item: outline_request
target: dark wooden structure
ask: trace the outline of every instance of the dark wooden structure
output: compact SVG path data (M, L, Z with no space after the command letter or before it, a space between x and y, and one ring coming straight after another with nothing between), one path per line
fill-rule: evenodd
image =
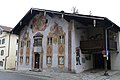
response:
M88 53L89 51L89 53L93 51L94 49L94 53L96 51L102 51L105 47L105 41L103 40L86 40L84 41L80 41L80 46L82 53ZM113 40L110 40L109 38L109 48L108 46L109 50L111 50L116 51L117 49L117 42Z

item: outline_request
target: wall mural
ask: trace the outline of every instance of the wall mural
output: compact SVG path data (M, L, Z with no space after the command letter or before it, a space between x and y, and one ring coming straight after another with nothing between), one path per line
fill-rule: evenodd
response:
M21 43L20 52L20 63L22 64L24 59L23 58L24 52L23 54L24 50L24 46L28 47L26 49L26 63L29 64L29 60L30 52L30 43L29 32L26 31L24 34L22 39L20 43Z
M49 35L52 36L59 36L59 34L64 34L62 27L60 26L55 22L53 22L55 23L51 26Z
M42 31L44 31L47 27L48 21L49 20L45 18L44 14L41 13L41 14L34 17L32 23L31 27L33 32Z
M80 60L80 48L78 47L76 47L76 65L81 65Z
M65 56L64 58L65 50L65 34L62 27L60 26L55 22L53 22L55 23L51 26L50 31L48 34L47 45L47 59L49 55L51 58L52 58L52 53L51 56L48 54L53 52L51 52L52 50L52 44L58 44L58 65L59 67L63 67L64 66L64 62ZM51 50L50 51L50 49L51 49Z

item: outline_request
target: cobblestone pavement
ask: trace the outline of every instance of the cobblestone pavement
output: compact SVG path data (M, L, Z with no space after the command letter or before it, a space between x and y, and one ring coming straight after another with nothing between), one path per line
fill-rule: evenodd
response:
M109 75L110 76L104 76L104 70L91 70L80 73L75 74L73 73L64 73L50 72L44 72L46 71L41 72L27 71L13 71L7 70L5 71L13 72L17 72L18 73L27 75L36 77L41 78L48 80L120 80L120 71L111 71L113 70L108 71Z

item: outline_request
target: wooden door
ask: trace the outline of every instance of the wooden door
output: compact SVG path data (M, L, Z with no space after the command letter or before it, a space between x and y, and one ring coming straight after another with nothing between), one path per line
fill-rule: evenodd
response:
M40 56L37 52L37 54L35 54L35 68L39 69L40 63Z

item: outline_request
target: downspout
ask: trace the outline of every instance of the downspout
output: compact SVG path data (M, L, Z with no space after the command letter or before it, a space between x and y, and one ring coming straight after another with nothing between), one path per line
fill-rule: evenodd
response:
M19 58L19 54L20 50L19 52L20 46L20 36L18 34L18 41L19 39L17 46L18 46L17 51L17 61L16 70L18 70L18 67L19 63L18 65Z
M106 76L110 75L106 72L108 71L107 66L108 54L109 54L108 49L108 30L114 26L115 25L111 24L113 25L105 29L105 53L106 57L104 58L105 64L104 63L105 70L104 75Z
M8 49L8 54L5 58L5 64L4 68L6 71L6 63L8 56L9 58L10 48L10 39L11 33L9 34L9 38Z

